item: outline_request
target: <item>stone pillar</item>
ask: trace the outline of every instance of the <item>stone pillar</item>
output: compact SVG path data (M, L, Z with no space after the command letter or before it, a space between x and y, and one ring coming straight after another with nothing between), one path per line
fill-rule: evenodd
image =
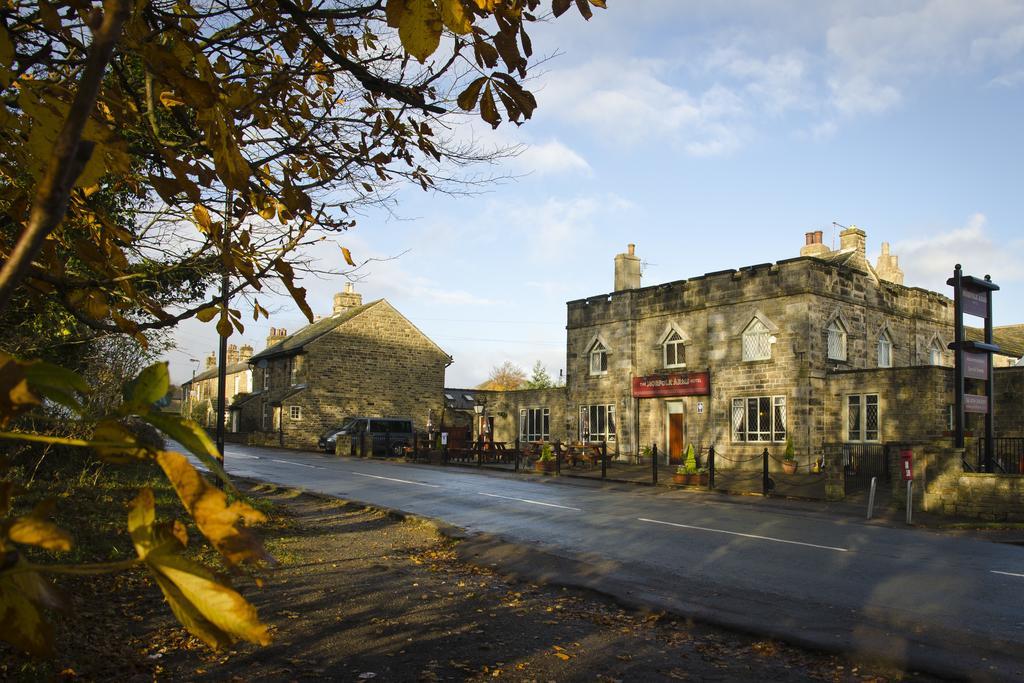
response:
M824 454L824 470L826 499L830 501L837 501L845 498L845 477L843 465L842 444L825 444L823 448Z

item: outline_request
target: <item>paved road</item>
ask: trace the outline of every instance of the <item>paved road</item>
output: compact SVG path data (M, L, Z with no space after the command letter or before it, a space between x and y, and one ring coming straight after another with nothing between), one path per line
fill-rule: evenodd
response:
M523 572L601 589L634 603L660 606L716 623L825 648L865 651L940 674L1024 681L1024 548L913 530L878 527L801 508L743 504L704 494L596 482L541 480L455 468L323 456L309 453L228 445L225 463L230 473L402 510L501 538L505 544L480 543L482 556Z

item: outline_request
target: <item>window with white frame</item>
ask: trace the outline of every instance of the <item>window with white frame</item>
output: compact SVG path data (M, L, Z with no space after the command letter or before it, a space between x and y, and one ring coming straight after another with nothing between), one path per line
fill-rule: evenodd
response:
M732 441L737 442L780 442L786 440L786 396L757 396L755 397L738 397L732 399Z
M828 359L843 361L847 360L847 333L840 321L834 318L829 324L827 328L827 347Z
M268 403L264 403L263 407L262 420L262 427L263 431L267 431L271 428L272 408Z
M877 351L877 363L879 368L890 368L893 364L893 345L888 332L883 331L878 340Z
M590 351L589 356L589 366L591 375L606 374L608 369L608 350L600 341L596 341Z
M536 441L546 441L550 440L550 413L548 408L525 408L520 410L520 440L529 442Z
M744 361L766 360L771 358L771 332L761 320L754 318L744 331L742 337L742 356Z
M580 439L585 442L594 442L598 441L615 442L616 436L615 407L612 403L607 405L600 405L580 406Z
M681 336L677 331L673 330L664 341L663 346L663 353L664 367L671 368L686 367L684 342Z
M878 394L855 394L846 396L846 440L852 442L879 442L880 426L880 411Z
M290 406L289 411L289 416L291 420L301 420L302 416L301 410L301 406Z
M942 365L942 348L938 340L934 339L929 348L929 364L935 366Z

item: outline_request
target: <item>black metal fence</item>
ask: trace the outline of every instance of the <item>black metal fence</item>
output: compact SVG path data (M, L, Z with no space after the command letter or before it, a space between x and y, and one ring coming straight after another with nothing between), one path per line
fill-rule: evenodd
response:
M871 479L876 476L880 482L891 482L890 458L888 445L879 444L847 443L842 445L842 458L846 492L849 493L869 488Z
M1005 437L993 438L992 468L991 472L995 474L1024 474L1024 438ZM986 455L984 439L978 439L977 444L975 462L964 461L964 471L985 472Z

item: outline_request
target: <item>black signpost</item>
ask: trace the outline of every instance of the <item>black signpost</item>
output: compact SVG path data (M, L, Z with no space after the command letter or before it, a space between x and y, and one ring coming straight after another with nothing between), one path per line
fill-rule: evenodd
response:
M993 413L994 379L992 354L999 351L999 347L993 342L992 293L1000 288L993 283L989 274L983 279L963 275L961 265L956 264L953 276L946 283L954 288L955 340L948 345L955 353L955 448L963 448L965 441L965 412L984 414L985 430L984 445L984 471L991 472L993 468ZM984 342L970 341L965 338L963 317L965 313L984 319ZM985 381L985 395L966 394L965 379Z

